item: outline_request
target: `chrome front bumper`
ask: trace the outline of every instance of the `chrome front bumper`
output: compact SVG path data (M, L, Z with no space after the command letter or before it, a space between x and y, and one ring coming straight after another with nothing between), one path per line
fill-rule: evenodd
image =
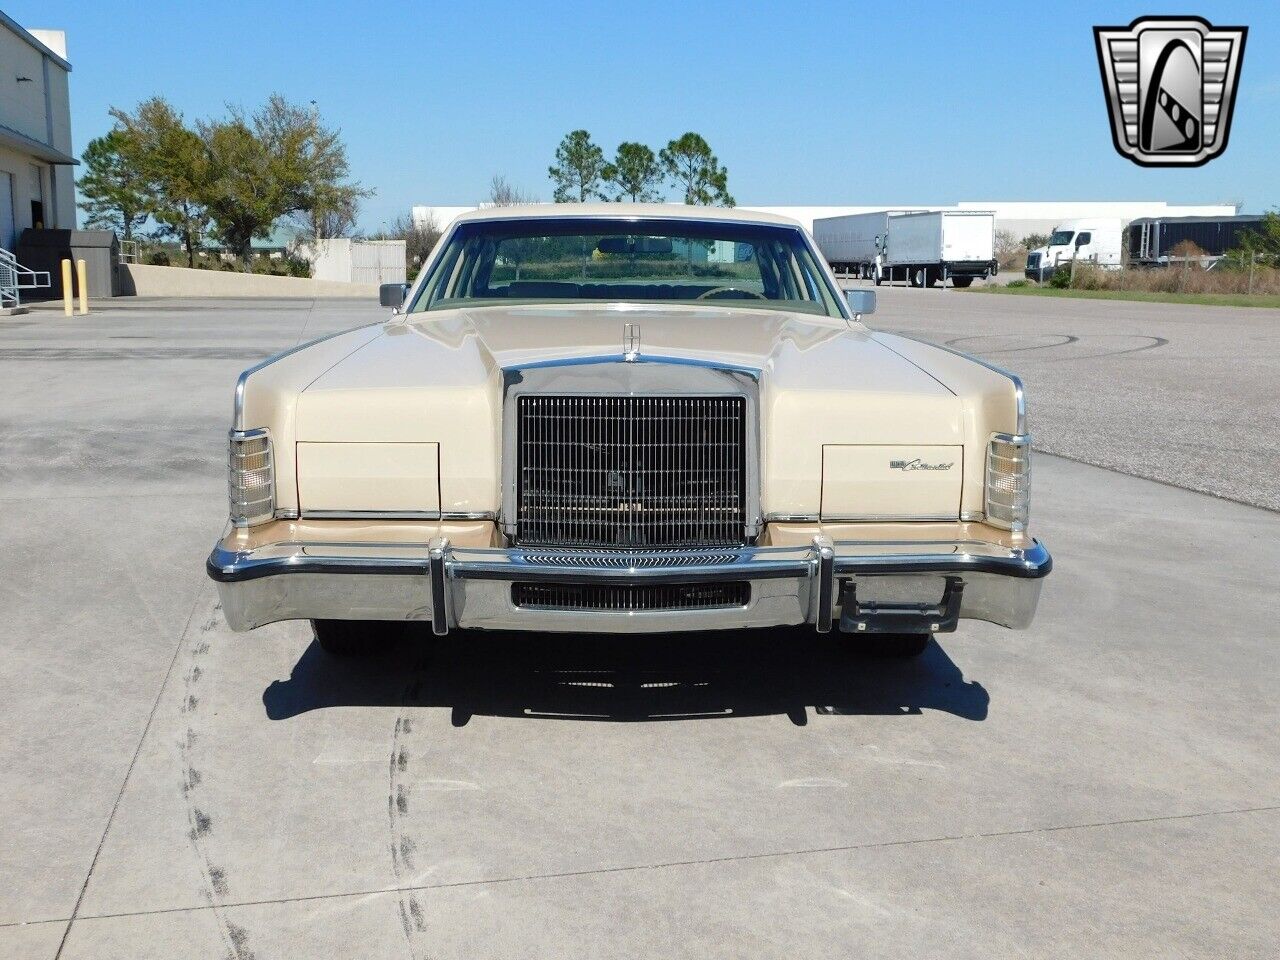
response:
M824 632L836 627L851 631L903 629L904 621L939 633L954 628L956 618L985 620L1015 629L1031 625L1043 580L1053 566L1049 553L1037 540L1017 549L979 540L933 541L835 541L818 535L809 546L765 546L718 550L634 552L572 551L515 547L456 547L440 537L427 544L280 542L240 551L217 546L206 563L209 576L216 581L227 621L235 631L288 619L356 619L430 622L438 635L454 627L549 632L661 632L809 624ZM748 582L751 596L745 605L725 608L666 610L568 610L518 607L513 601L513 583L607 583L623 585Z

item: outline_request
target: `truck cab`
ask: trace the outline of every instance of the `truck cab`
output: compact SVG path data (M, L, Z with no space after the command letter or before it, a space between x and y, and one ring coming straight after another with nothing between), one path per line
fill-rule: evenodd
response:
M1070 266L1073 260L1079 263L1089 263L1107 269L1118 269L1122 266L1121 249L1121 222L1119 218L1097 218L1093 219L1065 221L1053 229L1047 244L1029 251L1025 271L1026 278L1046 282L1060 266Z

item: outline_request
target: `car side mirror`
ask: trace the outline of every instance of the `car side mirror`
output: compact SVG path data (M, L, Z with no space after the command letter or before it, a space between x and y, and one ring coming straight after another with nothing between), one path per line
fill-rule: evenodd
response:
M408 288L406 283L384 283L379 286L379 297L380 305L384 307L390 307L398 312L405 300Z
M850 289L845 291L850 310L856 319L862 316L873 314L876 309L877 296L875 290L863 289Z

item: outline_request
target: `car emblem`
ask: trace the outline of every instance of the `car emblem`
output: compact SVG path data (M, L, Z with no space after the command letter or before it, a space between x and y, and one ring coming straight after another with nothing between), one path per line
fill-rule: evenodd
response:
M911 460L890 460L890 468L906 472L919 470L932 471L947 471L953 466L954 462L927 463L918 458Z
M639 356L640 346L640 328L638 323L624 323L623 338L623 359L627 362L635 362Z
M1147 17L1134 20L1129 26L1100 26L1094 28L1099 63L1111 122L1113 142L1118 152L1138 165L1153 167L1200 166L1224 152L1227 143L1248 27L1215 27L1199 17Z

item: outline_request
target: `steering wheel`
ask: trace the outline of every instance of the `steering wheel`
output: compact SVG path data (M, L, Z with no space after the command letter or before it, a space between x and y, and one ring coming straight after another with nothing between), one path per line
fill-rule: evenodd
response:
M714 298L717 294L726 293L735 293L742 294L762 300L767 300L767 297L757 292L730 286L720 286L707 291L695 298L699 300Z

